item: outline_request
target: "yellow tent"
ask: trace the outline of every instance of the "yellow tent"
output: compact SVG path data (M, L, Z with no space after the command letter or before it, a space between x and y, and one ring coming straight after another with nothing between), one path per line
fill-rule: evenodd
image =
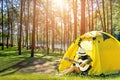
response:
M66 57L67 57L73 60L75 60L76 56L76 51L78 50L78 46L80 39L82 39L81 43L80 43L82 47L86 49L86 52L92 59L93 60L91 64L92 66L92 67L89 72L89 73L87 74L92 75L109 74L118 72L120 69L120 62L119 64L120 58L119 60L120 56L120 42L111 35L107 33L98 31L93 31L86 33L83 35L77 38L75 42L73 42L64 55L63 58L60 63L59 67L59 71L62 71L70 67L73 64L70 62L63 59Z

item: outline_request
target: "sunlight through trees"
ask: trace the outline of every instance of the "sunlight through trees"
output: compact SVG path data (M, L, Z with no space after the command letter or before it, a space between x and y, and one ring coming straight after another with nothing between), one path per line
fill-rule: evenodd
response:
M118 0L68 0L1 0L0 3L0 7L1 11L0 16L0 46L2 46L2 50L4 50L5 44L9 49L9 46L18 46L19 54L20 56L22 51L21 48L25 46L27 50L31 48L31 55L33 58L34 54L34 50L38 49L42 49L45 50L46 55L47 54L56 50L59 50L60 53L64 52L75 39L79 36L89 31L98 30L98 31L102 31L110 33L116 37L118 39L119 39L120 31L120 22L119 24L120 17L119 19L120 13L119 9L120 5L120 1Z

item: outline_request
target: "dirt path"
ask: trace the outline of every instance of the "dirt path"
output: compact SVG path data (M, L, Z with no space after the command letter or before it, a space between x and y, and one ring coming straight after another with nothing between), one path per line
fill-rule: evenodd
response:
M59 63L58 61L50 62L41 63L38 61L34 61L36 62L33 62L31 66L24 67L20 69L20 72L25 73L35 73L48 74L56 74L57 72L57 67ZM39 63L39 64L38 65L38 63ZM34 64L34 65L33 66L33 64Z
M45 55L45 57L34 59L25 60L15 65L16 66L12 67L18 71L22 72L23 73L36 73L47 74L51 74L52 75L57 73L58 66L60 61L60 58L51 56L47 56L47 58Z
M55 55L45 55L41 54L43 55L36 56L32 58L30 57L26 58L22 61L18 63L3 70L2 70L0 75L7 75L12 74L17 72L24 73L33 73L48 74L55 75L57 72L58 67L60 62L61 56L57 54Z

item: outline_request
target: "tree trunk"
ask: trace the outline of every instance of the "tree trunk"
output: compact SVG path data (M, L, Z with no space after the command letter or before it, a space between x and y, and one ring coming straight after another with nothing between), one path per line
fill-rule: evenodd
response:
M52 51L54 51L54 13L52 9L52 25L51 23L52 29Z
M9 5L8 0L6 0L7 9L7 13L8 19L7 18L8 24L7 32L8 30L7 35L7 49L9 45L9 43L10 31L10 16L9 9Z
M36 21L36 43L38 47L39 45L39 35L38 31L39 33L38 22L39 17L39 13L36 9L36 15L37 13L36 18L37 16Z
M85 6L86 0L81 0L81 35L85 33Z
M32 37L32 47L31 45L32 48L31 53L31 57L34 57L34 53L35 45L35 33L36 21L36 0L34 0L34 5L33 18L33 24Z
M63 34L64 38L63 36L64 40L63 38L63 44L64 50L65 52L66 40L66 12L64 8L63 13L63 21L64 25L63 32L64 36Z
M49 50L48 43L48 0L47 0L46 9L46 48L47 54L49 54Z
M106 26L105 13L105 6L104 8L105 4L104 6L104 0L102 0L103 13L103 20L104 24L103 31L106 32Z
M108 12L108 1L106 1L106 32L109 32L109 20L108 15L109 17Z
M21 55L21 47L22 35L22 23L23 11L23 6L22 8L23 4L23 0L21 0L21 4L20 17L20 25L19 38L19 44L18 42L19 46L18 44L19 55Z
M12 6L11 19L11 47L13 47L13 21L14 23L13 18L13 0L12 1Z
M29 27L28 29L29 25L29 3L30 5L29 0L27 0L28 5L27 6L28 10L27 8L27 18L26 31L26 47L28 51L28 35L29 37L28 32Z
M90 18L90 4L88 0L87 0L88 10L88 24L89 26L88 31L90 31L91 26L90 23L91 25Z
M2 50L4 50L4 28L3 30L4 26L4 22L3 19L4 21L3 16L3 0L2 1L1 6L2 6L1 10L2 14Z
M26 7L25 2L27 0L24 0L23 3L23 13L24 16L23 19L24 17L23 21L25 21L23 23L25 27L25 31L22 31L23 34L22 39L23 39L22 44L23 49L24 48L26 43L24 42L26 42L25 39L26 39L25 35L27 23L26 20L26 13L25 15L26 11Z
M73 0L73 5L74 17L74 41L77 37L77 0Z
M60 52L62 55L62 48L63 44L62 46L63 42L63 32L62 34L63 30L62 20L63 14L63 8L61 8L61 15L60 13L61 21L61 26L60 24L61 28L61 37L60 35L61 39L61 48Z
M102 29L104 27L103 24L102 17L100 13L100 9L98 0L96 0L97 5L100 18L101 22Z
M92 23L90 31L94 30L94 26L93 22L94 24L93 13L93 7L94 3L93 5L93 0L91 0L92 10L92 16L91 20L92 18L91 22L92 20L91 24Z
M111 22L110 29L111 31L110 32L112 35L112 0L110 0L110 14L111 12L110 17Z

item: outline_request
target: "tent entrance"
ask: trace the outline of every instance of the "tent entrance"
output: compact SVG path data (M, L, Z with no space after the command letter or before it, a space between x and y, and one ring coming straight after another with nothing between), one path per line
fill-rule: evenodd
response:
M81 47L85 49L87 54L90 55L92 54L92 50L93 48L92 44L92 40L85 40L83 41L82 41L80 45L81 45Z

